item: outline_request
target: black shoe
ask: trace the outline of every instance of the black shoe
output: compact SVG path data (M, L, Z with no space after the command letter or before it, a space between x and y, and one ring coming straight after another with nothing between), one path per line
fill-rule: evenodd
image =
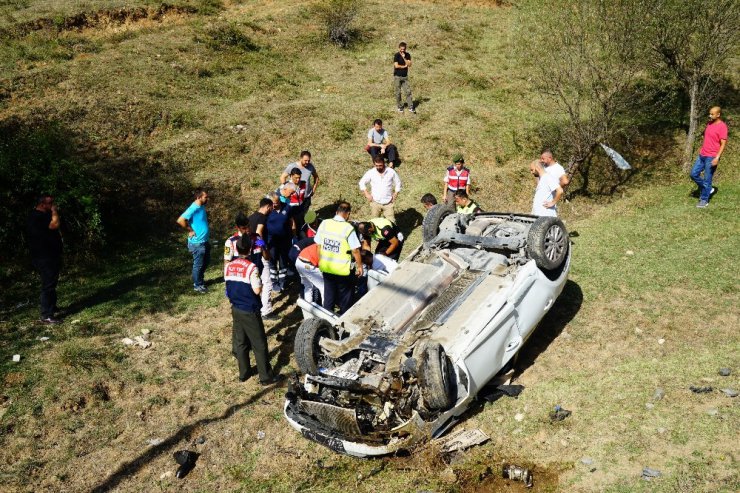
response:
M266 380L264 380L260 379L260 384L264 386L267 386L275 384L281 382L285 379L285 375L277 374L279 375L274 375Z
M241 376L238 378L239 382L245 382L250 379L253 375L252 373L248 373L245 377L241 377Z
M712 187L709 197L710 199L717 193L718 189L716 187Z

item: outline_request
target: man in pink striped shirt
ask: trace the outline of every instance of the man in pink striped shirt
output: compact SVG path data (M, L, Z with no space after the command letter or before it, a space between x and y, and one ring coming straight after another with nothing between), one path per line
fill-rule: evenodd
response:
M726 124L720 119L721 113L721 108L716 106L709 109L709 121L705 129L703 143L690 175L693 181L699 186L700 198L696 208L706 208L709 204L709 200L715 189L712 186L712 179L726 144L728 136L728 129Z

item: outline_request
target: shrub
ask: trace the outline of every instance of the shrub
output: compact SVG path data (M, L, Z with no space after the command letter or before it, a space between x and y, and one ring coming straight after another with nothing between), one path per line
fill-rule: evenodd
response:
M353 25L354 21L360 10L361 3L357 0L325 0L316 7L316 14L319 19L324 25L330 41L343 48L345 48L358 39L359 35L359 31Z
M346 141L352 138L354 131L355 126L353 122L346 120L336 120L331 122L330 131L330 135L336 142Z
M210 48L218 51L230 48L235 48L246 52L257 51L259 48L247 35L242 32L234 25L229 24L213 27L207 31L206 45Z

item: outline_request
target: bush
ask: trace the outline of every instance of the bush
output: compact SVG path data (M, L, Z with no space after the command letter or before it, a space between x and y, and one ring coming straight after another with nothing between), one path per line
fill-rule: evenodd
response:
M73 139L57 124L24 125L17 121L10 120L0 124L0 182L4 183L0 191L0 247L11 255L17 254L20 245L19 238L24 235L26 218L34 204L36 196L41 192L52 193L63 213L65 239L73 238L75 243L87 246L100 246L103 242L103 229L99 204L99 182L81 160L75 158L71 148Z
M324 25L330 41L343 48L348 47L351 43L359 38L359 30L353 27L353 23L360 10L361 3L357 0L326 0L316 7L316 14L319 19Z
M242 32L234 25L223 25L212 28L207 31L208 38L206 40L206 45L211 49L219 51L226 49L233 48L241 50L245 52L255 51L259 50L259 46L254 43L247 35Z

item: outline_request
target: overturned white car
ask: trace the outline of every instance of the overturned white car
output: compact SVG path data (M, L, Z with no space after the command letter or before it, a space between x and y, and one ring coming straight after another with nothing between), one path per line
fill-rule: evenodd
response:
M339 318L313 303L301 301L301 306L316 317L304 320L295 337L295 354L302 376L293 379L286 397L284 412L290 424L305 436L336 451L360 457L392 453L444 433L474 401L477 393L513 358L564 288L570 265L570 242L564 225L558 218L502 213L484 213L467 216L458 214L441 204L431 209L423 221L424 243L399 264L398 268Z

